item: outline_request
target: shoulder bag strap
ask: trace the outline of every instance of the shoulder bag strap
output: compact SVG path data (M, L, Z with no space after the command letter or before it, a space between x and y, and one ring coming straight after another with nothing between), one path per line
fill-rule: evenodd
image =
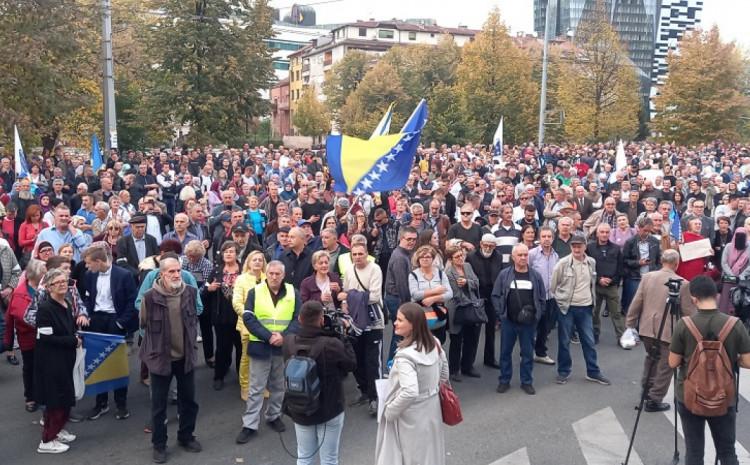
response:
M700 343L703 339L702 335L690 317L686 317L682 319L684 320L686 326L696 341L696 343Z
M353 270L356 278L358 282L363 289L365 291L369 293L370 292L368 288L365 286L364 285L359 277L356 269L356 265L353 264ZM416 280L416 275L415 278Z
M513 280L514 286L514 293L516 297L517 303L519 307L519 311L523 306L520 297L520 293L519 293L517 281L514 274Z
M738 320L738 317L729 317L722 328L719 334L719 341L723 344L725 340L728 336L732 330Z

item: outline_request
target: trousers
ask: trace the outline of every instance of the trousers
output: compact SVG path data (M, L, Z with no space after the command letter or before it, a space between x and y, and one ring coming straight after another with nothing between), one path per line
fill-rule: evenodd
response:
M340 439L344 423L345 412L342 412L337 416L323 424L304 426L295 423L295 430L297 441L297 465L312 465L316 463L315 456L319 455L321 465L339 465L339 449Z
M202 342L203 353L206 361L210 360L214 358L214 331L212 323L212 312L208 310L204 310L199 316L199 320Z
M478 348L478 343L482 325L480 324L463 324L460 332L450 334L450 341L448 357L449 361L449 370L451 374L457 374L460 370L465 373L472 371Z
M721 465L739 465L735 449L736 423L736 412L733 406L729 408L727 414L717 417L704 417L695 415L688 410L683 403L678 401L677 408L680 415L685 441L685 465L704 465L705 425L707 421L713 440L717 456Z
M257 431L260 420L260 415L264 397L264 391L266 387L270 393L265 413L266 421L272 421L280 417L282 413L281 409L284 396L284 363L282 355L276 355L268 358L251 357L249 374L250 372L249 391L245 411L242 417L243 426Z
M247 353L247 347L249 343L249 335L240 335L241 339L241 354L239 369L239 383L241 388L241 392L245 394L245 396L248 391L249 387L249 377L250 357Z
M367 395L370 400L378 400L375 384L376 380L382 377L383 330L371 330L369 331L363 331L361 335L356 338L353 346L357 361L354 375L361 393Z
M236 324L225 324L219 325L215 325L216 337L216 348L214 374L214 380L223 380L227 373L232 362L232 354L234 349L235 361L235 367L238 373L240 369L240 360L242 352L242 346L239 333L236 329Z
M516 323L504 317L501 323L501 338L500 369L499 384L509 384L512 378L513 366L512 359L513 351L517 339L519 343L521 357L520 370L520 374L521 384L530 385L533 383L533 357L535 324L524 325Z
M642 386L646 386L648 381L652 382L648 392L648 399L657 402L661 402L667 393L672 378L673 372L668 363L669 351L669 343L665 342L649 337L640 336L646 351L642 380ZM649 368L652 363L656 363L653 373L653 377L649 380ZM651 356L652 350L658 350L659 356L658 362Z
M596 302L593 315L593 323L594 333L597 338L601 331L601 320L600 315L602 304L605 303L616 334L617 342L620 338L625 330L625 319L621 311L618 293L619 287L615 285L611 285L607 287L603 287L597 284L596 287Z
M167 440L167 427L165 423L170 385L173 376L176 380L179 424L178 429L178 442L186 443L193 439L197 415L199 407L195 399L195 392L194 369L186 373L184 369L184 359L171 362L171 374L166 376L151 373L151 398L152 434L152 444L155 449L163 450L166 446Z
M559 311L557 301L553 298L552 298L545 301L545 307L541 317L537 324L535 342L535 354L540 357L544 357L548 355L547 340L550 333L553 327Z
M33 400L34 358L34 349L23 351L21 351L23 365L22 369L24 390L24 396L27 403Z
M42 432L42 442L49 442L55 439L61 430L63 429L69 418L70 411L70 407L56 408L48 408L50 407L44 409L43 416L44 420L44 424Z

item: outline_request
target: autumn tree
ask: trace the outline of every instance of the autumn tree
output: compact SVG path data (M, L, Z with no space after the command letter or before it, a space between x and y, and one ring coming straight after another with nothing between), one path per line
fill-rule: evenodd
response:
M293 115L293 124L303 136L307 136L315 138L319 138L329 132L331 128L331 119L330 114L324 104L317 99L315 87L307 87L299 100L297 109Z
M325 103L332 115L336 117L350 95L357 87L362 80L374 61L373 57L369 56L363 51L354 50L349 52L339 61L333 66L328 77L323 84L322 91L326 98Z
M395 68L389 63L385 61L380 61L369 71L353 92L349 95L340 111L339 119L342 133L347 135L368 138L377 125L384 112L392 102L396 102L394 113L391 125L392 128L400 128L412 110L406 103L406 96Z
M695 144L720 138L731 141L737 141L748 121L741 117L750 116L750 100L747 93L748 75L748 61L733 42L725 43L721 41L718 28L714 26L709 32L698 31L684 36L679 47L679 54L672 52L668 58L669 76L655 100L657 114L651 127L666 140L676 140L683 144Z
M253 119L268 113L268 101L260 96L260 90L269 89L275 78L272 65L272 54L264 40L273 37L272 12L267 0L204 0L193 2L177 0L153 0L152 6L162 12L158 21L147 30L146 41L152 65L146 92L151 110L159 112L163 117L163 124L170 126L190 125L189 140L194 143L233 141L242 136Z
M555 96L565 115L564 132L567 139L575 142L612 140L618 138L632 139L638 129L638 116L640 107L639 86L635 65L629 60L616 32L608 21L603 0L598 0L590 15L584 16L579 24L574 41L577 48L572 61L561 61L559 68L560 76Z
M12 124L17 123L22 131L27 145L41 143L46 151L50 151L60 137L74 135L81 131L91 131L97 124L101 115L100 94L99 36L98 31L100 9L80 0L59 0L52 2L40 0L15 1L11 0L0 0L0 43L3 47L0 60L0 119L6 127L4 133L12 135Z
M491 143L496 127L501 116L505 116L504 125L504 135L509 142L527 141L534 137L536 127L539 90L537 85L531 78L532 66L528 55L515 44L509 35L507 27L501 20L499 9L495 8L490 13L481 31L477 35L474 41L465 45L457 70L456 91L470 131L470 138L477 142Z

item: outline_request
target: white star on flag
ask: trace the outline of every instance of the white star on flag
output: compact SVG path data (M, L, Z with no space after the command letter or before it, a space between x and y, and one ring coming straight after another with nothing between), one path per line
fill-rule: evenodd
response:
M411 134L407 134L403 139L404 142L407 142L413 139L413 136Z
M362 186L366 188L366 189L370 189L372 186L372 181L371 181L368 179L363 179L361 182Z
M381 175L378 173L374 171L370 173L370 178L374 181L379 179Z
M383 172L387 171L388 167L388 166L385 162L381 161L377 164L377 168L381 171Z
M399 143L393 149L394 152L397 153L401 153L399 152L403 151L403 145Z
M358 196L360 196L364 194L365 192L361 189L357 188L353 193Z
M395 160L395 154L391 153L390 153L385 157L388 161L392 161L391 162Z

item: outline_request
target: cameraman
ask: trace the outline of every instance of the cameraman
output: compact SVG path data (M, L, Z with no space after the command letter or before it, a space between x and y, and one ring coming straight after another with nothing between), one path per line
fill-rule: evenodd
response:
M681 259L677 250L669 249L663 252L661 257L662 269L643 274L640 284L630 305L625 324L627 328L633 329L637 327L646 352L642 382L642 386L648 386L648 392L644 409L647 412L657 412L669 410L670 405L662 401L667 392L672 376L672 371L668 363L669 347L672 337L672 325L666 321L660 338L658 332L664 314L669 291L667 284L669 280L679 280L682 284L680 291L680 306L682 315L692 315L695 311L685 280L675 273ZM653 363L657 363L652 378L648 379L650 368Z
M321 464L338 464L339 443L344 421L344 406L343 377L356 368L356 359L353 348L348 338L341 340L325 333L323 329L324 318L322 303L315 301L307 301L302 306L298 319L301 326L298 334L285 336L283 344L283 357L285 362L309 345L310 349L309 356L315 360L320 384L320 405L317 411L308 416L287 412L294 422L297 442L297 465L305 465L315 463L315 452L319 450Z

